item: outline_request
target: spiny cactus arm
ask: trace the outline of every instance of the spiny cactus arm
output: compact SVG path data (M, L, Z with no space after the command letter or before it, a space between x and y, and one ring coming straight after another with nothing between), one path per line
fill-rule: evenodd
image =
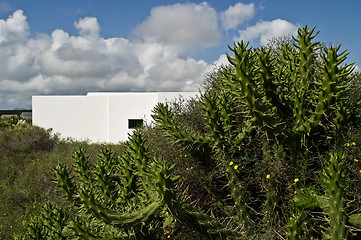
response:
M138 170L141 174L146 170L149 160L148 154L149 150L148 151L149 145L147 144L147 140L145 136L140 132L142 131L134 131L132 135L129 137L129 141L127 142L127 146L129 150L130 154L133 158L134 162L139 166Z
M268 138L276 138L280 137L280 133L285 134L287 128L286 127L293 110L290 106L289 97L285 91L285 87L289 92L288 82L288 77L284 78L280 77L280 72L285 72L284 62L276 62L272 49L260 48L257 52L259 78L262 85L259 86L261 94L265 96L262 101L267 112L263 113L262 115L264 119L263 129L267 132Z
M158 197L152 179L152 174L149 167L150 162L149 151L146 137L139 131L135 131L130 137L127 143L127 149L125 154L129 157L134 165L134 169L133 174L135 171L137 175L141 180L141 184L148 195L148 197L154 201L156 201Z
M245 193L241 186L239 185L241 181L240 180L237 174L237 170L233 168L235 167L234 166L226 165L226 172L228 180L228 182L231 192L231 196L234 201L234 207L237 214L237 217L241 223L245 228L249 228L251 223L251 215L249 210L247 206L247 201L245 195Z
M190 206L182 206L173 199L173 203L167 205L169 210L177 220L179 222L185 224L191 228L202 234L210 239L217 239L221 240L224 239L242 239L246 237L236 230L232 229L225 225L220 222L213 217L206 214Z
M106 238L98 236L97 235L96 233L92 233L89 229L84 229L82 225L77 222L72 221L71 220L70 225L72 229L75 233L75 235L81 237L82 239L97 240L102 240Z
M345 209L345 201L343 196L342 175L345 170L345 163L344 159L345 155L342 153L331 154L329 159L324 159L325 165L324 171L321 175L321 184L324 190L324 195L317 193L315 189L311 187L305 189L294 196L293 201L296 206L302 209L308 209L312 210L318 206L322 208L326 216L329 225L324 227L327 231L323 232L325 239L346 239L349 233L346 224L352 222L357 223L357 215L352 216L351 218L346 216Z
M276 178L272 173L272 177L270 177L266 179L267 183L265 185L266 195L266 199L264 203L263 210L263 217L262 221L266 228L271 229L274 225L275 227L277 220L278 222L280 215L278 210L277 212L277 206L279 206L280 200L278 193L278 191L275 179Z
M219 97L218 110L220 114L220 120L222 124L223 132L224 133L221 139L225 138L224 139L226 151L232 153L236 152L238 149L238 145L234 143L236 142L240 131L243 131L237 123L236 120L236 111L234 108L234 104L235 100L231 93L225 91L221 91Z
M152 116L158 126L165 132L166 136L170 137L176 143L183 144L192 148L196 150L210 150L213 143L211 138L207 136L203 136L192 133L182 128L181 124L170 110L167 104L162 104L160 103L154 108Z
M205 93L202 97L202 101L203 107L205 114L204 116L207 121L209 125L211 137L214 143L213 148L218 152L225 151L229 152L233 152L238 149L234 146L234 141L235 141L239 132L235 119L235 111L232 107L233 103L232 101L232 97L230 93L222 90L223 91L209 91Z
M66 230L67 220L68 222L68 216L65 211L49 203L46 203L43 207L42 215L43 221L44 226L48 229L49 233L49 236L56 239L66 239L66 238L63 233L64 230Z
M255 121L249 120L248 120L244 122L244 126L242 127L242 131L239 133L235 139L234 144L235 146L239 146L244 140L248 139L257 127L252 123Z
M128 149L127 154L133 159L134 165L136 168L140 177L142 177L144 173L148 172L147 171L149 160L149 156L148 152L149 152L148 146L146 142L146 137L139 131L135 131L130 137L127 146ZM147 178L143 180L147 181Z
M103 220L105 223L110 224L118 225L124 228L129 228L140 225L147 222L152 220L155 216L161 209L162 204L158 201L151 203L147 206L140 210L129 213L118 213L102 206L100 203L96 202L94 198L84 191L81 191L80 198L89 212L93 214L97 218Z
M346 120L347 120L350 113L349 110L348 100L344 97L348 95L347 93L350 89L350 85L349 83L352 79L352 72L354 69L353 63L351 64L345 64L344 66L340 66L345 59L348 54L346 50L339 54L337 52L340 46L332 48L330 51L334 53L329 55L338 61L333 66L337 72L337 76L335 86L335 91L332 95L331 93L334 103L330 108L331 111L336 113L336 117L333 120L333 124L332 126L334 130L334 136L336 140L336 144L342 144L342 133L344 130L346 124Z
M154 158L154 160L151 165L151 168L154 174L155 180L155 184L160 197L163 202L168 203L172 203L173 199L176 200L177 196L174 190L174 184L178 181L179 177L180 176L172 177L171 173L172 173L175 167L175 165L169 166L168 162L167 162L162 159Z
M324 190L323 196L312 187L307 188L295 195L293 199L294 205L302 209L309 209L311 210L317 207L321 207L326 216L328 222L328 226L323 226L326 231L322 233L326 239L347 239L349 232L347 226L347 222L359 228L360 218L361 220L360 214L356 214L349 216L346 215L345 208L345 201L343 196L342 175L346 168L345 165L345 155L342 153L336 153L330 155L329 159L324 159L324 170L321 174L321 184Z
M94 226L92 226L88 224L79 218L78 217L73 220L69 224L73 232L72 235L73 237L76 236L81 238L82 239L98 240L103 239L117 239L121 240L132 239L132 234L129 234L124 231L120 232L118 231L114 232L114 226L108 225L103 226L100 230L99 228L97 233L94 230Z
M42 239L46 239L41 232L42 232L41 229L32 224L29 224L28 227L27 231L27 235L29 238L30 239L35 240Z
M72 200L74 200L78 197L76 197L77 191L76 185L75 185L73 180L71 176L70 178L71 169L70 169L64 164L60 164L55 168L56 179L55 181L61 189L65 194L66 197Z
M178 214L177 217L178 221L186 224L190 227L199 232L210 239L217 239L221 240L224 239L235 240L242 239L246 239L245 236L236 230L230 228L220 222L213 217L206 214L192 207L188 206L181 209L176 210Z
M298 189L296 194L293 198L293 204L297 207L301 209L306 209L311 210L316 208L321 205L321 206L325 204L323 204L323 199L319 197L321 194L317 192L314 188L314 187L311 186L306 188L300 189Z
M134 163L130 160L129 156L123 155L121 159L121 161L119 165L117 165L117 170L119 171L120 175L120 179L122 186L122 194L123 200L126 200L131 198L135 196L137 192L138 179L138 175L136 173Z
M346 227L347 221L347 217L345 213L345 204L343 194L342 179L342 175L345 170L345 160L344 162L345 155L342 153L335 153L337 154L332 154L328 160L325 159L325 170L323 176L323 183L325 191L325 197L327 201L326 207L324 207L324 211L327 216L328 222L329 222L328 231L324 233L325 237L331 239L346 239L349 233Z
M345 60L347 55L346 51L339 53L340 45L336 47L324 48L324 53L322 56L323 63L321 92L319 95L317 105L315 111L315 115L314 119L310 119L310 121L314 121L314 125L322 124L322 117L329 113L335 103L339 101L341 96L342 92L348 90L348 82L352 79L347 76L350 76L353 70L353 64L346 65L342 67L340 66Z
M47 239L48 235L44 225L40 218L38 217L33 217L27 224L27 232L26 236L33 240L46 239Z
M92 186L92 182L90 174L89 163L89 157L86 153L86 150L83 148L79 148L81 149L76 150L74 154L74 158L75 162L74 167L75 169L78 173L82 181L81 180L83 187L88 187L88 188Z
M272 49L267 49L262 47L258 51L258 55L257 57L259 69L259 76L261 81L263 85L263 89L266 97L273 107L277 110L277 114L281 115L281 117L288 114L289 110L285 104L281 100L278 91L279 86L276 83L276 76L274 67L275 62L272 58Z
M255 69L257 65L256 56L252 48L248 48L248 42L246 45L242 40L240 43L234 44L234 48L228 48L234 53L234 57L230 57L227 53L228 61L233 65L235 69L235 73L231 73L231 76L233 76L231 84L240 85L239 87L233 87L233 89L237 89L239 93L238 95L241 101L245 101L247 103L247 107L251 115L255 117L259 124L263 124L263 117L262 113L266 112L266 109L262 105L261 101L262 97L257 90L257 85L255 73Z
M116 199L113 198L114 196L113 192L114 188L113 182L110 180L109 175L110 173L106 171L106 170L105 166L100 163L98 163L94 171L94 173L96 180L98 188L102 194L103 197L106 201L111 202Z
M108 172L112 172L117 164L119 163L119 159L120 159L117 153L113 150L112 150L111 146L107 145L104 148L103 146L99 152L98 157L106 168L107 173Z
M111 202L116 200L116 195L114 192L117 183L120 183L121 179L119 172L117 172L116 166L120 166L120 160L118 156L111 148L112 147L107 146L102 148L98 156L99 160L94 170L94 173L98 187L98 188L103 194L107 201ZM118 179L115 179L117 175Z
M300 209L295 209L291 214L291 215L288 221L287 227L286 239L291 240L300 240L307 239L309 238L311 229L307 228L307 227L309 220L307 214L304 210Z
M275 77L277 81L277 92L281 102L284 104L284 113L283 117L287 117L293 119L293 111L295 96L295 94L289 90L294 89L294 86L297 81L297 67L299 63L298 58L298 53L294 44L288 43L282 46L279 52L277 52L277 56L275 60L276 62L275 64L276 68L274 72ZM292 127L293 122L289 123Z
M314 75L315 71L315 59L317 54L316 51L318 50L320 43L311 41L318 35L318 32L314 34L315 26L311 30L306 26L303 28L299 28L297 36L294 39L297 44L296 46L299 50L300 66L299 70L300 72L300 88L307 92L310 86L313 82Z
M297 47L299 51L298 58L299 62L296 66L297 76L294 75L294 85L293 85L295 94L294 103L294 117L295 119L293 128L296 132L307 133L309 132L311 127L308 121L306 124L306 120L308 116L309 105L315 103L310 103L308 99L313 93L313 86L312 86L315 82L315 62L316 52L320 43L311 41L316 37L317 33L313 35L315 27L309 30L307 26L303 28L298 30L298 34L296 38L294 38Z
M175 166L168 166L167 162L156 159L154 163L152 164L152 168L156 174L158 190L164 204L173 216L175 218L180 222L187 225L193 229L199 232L205 236L211 239L239 239L244 236L238 232L234 230L229 228L218 221L214 218L186 204L183 207L183 202L180 201L174 189L174 184L178 179L176 176L175 178L171 176L171 173L174 167Z
M223 131L219 109L217 105L218 101L218 92L210 91L209 91L202 95L202 101L203 108L205 111L205 116L204 116L208 123L211 130L211 132L212 138L219 141L220 137L225 135Z

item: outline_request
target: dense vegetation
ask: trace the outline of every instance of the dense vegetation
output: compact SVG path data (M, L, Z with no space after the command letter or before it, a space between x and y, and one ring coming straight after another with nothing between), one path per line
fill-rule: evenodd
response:
M315 41L314 29L300 28L295 39L281 41L268 47L254 48L243 42L237 43L231 48L232 54L228 56L230 65L221 67L207 76L207 88L200 98L187 103L159 104L154 110L155 126L136 131L123 146L99 146L60 140L51 136L49 132L18 121L3 127L0 139L1 153L1 186L4 192L0 211L4 211L4 219L0 223L4 238L16 232L18 238L42 239L359 239L361 228L361 193L360 110L361 98L360 75L353 72L353 66L345 64L347 53L340 51L340 46L326 46ZM63 193L55 192L56 184ZM19 198L18 204L9 198ZM56 165L55 174L50 169ZM73 158L69 157L75 148Z
M56 135L52 134L50 130L46 130L32 125L30 119L25 119L17 117L4 117L0 119L0 239L12 239L15 235L27 232L27 222L33 214L38 213L41 209L43 204L48 201L61 205L65 205L53 181L55 177L54 172L54 168L60 163L72 164L72 157L75 150L82 147L86 147L88 152L95 156L98 152L100 145L90 144L86 142L78 142L70 140L65 141L58 139ZM114 146L113 149L121 152L121 146Z

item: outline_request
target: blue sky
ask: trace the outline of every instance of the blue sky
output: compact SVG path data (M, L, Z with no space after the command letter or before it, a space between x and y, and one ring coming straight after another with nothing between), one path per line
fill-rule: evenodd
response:
M205 74L213 69L212 63L220 64L225 62L224 54L228 51L227 46L235 41L244 40L248 41L254 46L267 43L269 38L294 34L298 27L313 26L320 32L316 40L334 45L339 44L350 51L348 62L355 62L356 66L361 66L361 17L359 13L361 2L348 0L341 1L291 1L269 0L249 1L213 0L209 1L135 0L128 1L112 0L76 0L31 0L0 1L0 49L2 53L0 57L0 109L31 108L31 95L64 94L85 94L90 91L197 91L204 80Z

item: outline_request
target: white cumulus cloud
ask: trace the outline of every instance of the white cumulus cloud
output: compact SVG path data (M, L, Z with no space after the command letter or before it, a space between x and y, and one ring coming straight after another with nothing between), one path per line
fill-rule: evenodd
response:
M204 61L186 57L186 48L176 44L175 45L152 41L133 41L120 37L104 39L99 34L101 29L96 18L92 17L86 17L74 22L74 26L78 31L78 35L71 35L61 29L55 29L50 35L40 34L33 38L29 37L29 26L22 11L18 10L5 20L0 20L0 88L0 104L1 108L31 107L31 96L39 94L84 94L90 91L197 91L205 75L209 68L209 64ZM196 6L196 11L211 11L206 4Z
M6 20L1 19L0 22L0 44L10 43L15 42L20 42L26 40L27 37L29 33L29 26L26 20L26 16L23 15L23 11L21 10L17 10Z
M95 38L99 36L100 28L96 18L92 17L88 17L81 19L77 22L74 22L74 26L78 29L81 36L86 36L95 37Z
M217 15L216 11L205 2L198 4L191 3L183 4L178 4L156 7L151 10L150 16L135 29L135 33L139 34L148 39L153 39L156 41L168 44L180 44L194 46L203 46L208 47L220 44L221 38L221 33L219 29Z
M39 33L35 37L31 36L28 21L22 10L17 10L6 19L0 19L0 108L6 109L31 107L31 95L48 94L85 94L90 91L198 91L207 73L213 69L212 65L201 59L192 58L188 55L195 52L197 46L206 51L222 42L222 30L234 29L254 16L254 5L239 3L229 7L225 12L218 13L208 3L204 2L199 4L191 3L169 5L156 7L151 10L149 17L137 26L133 32L138 37L129 39L123 37L105 38L100 36L101 28L96 17L84 17L74 22L74 27L78 33L73 35L61 29L56 29L50 34ZM255 25L239 31L239 36L236 40L242 39L248 41L259 39L263 45L271 38L295 33L297 27L291 23L281 19L277 19L271 22L260 22ZM222 55L214 62L219 65L227 63L226 55ZM223 25L221 29L219 23Z
M229 7L226 11L222 12L220 17L222 25L222 27L226 30L233 29L237 27L243 23L244 22L253 18L255 14L254 3L246 4L239 2L234 5Z
M293 35L297 33L297 26L285 20L281 19L276 19L272 21L263 21L259 22L255 25L239 31L239 36L233 40L238 41L242 41L240 40L249 41L253 41L258 39L262 45L267 45L268 41L275 37L280 37L284 36Z

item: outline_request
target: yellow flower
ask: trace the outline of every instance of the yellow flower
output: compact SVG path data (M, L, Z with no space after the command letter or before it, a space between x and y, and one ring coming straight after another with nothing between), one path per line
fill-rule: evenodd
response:
M357 144L354 142L352 142L351 145L355 146Z
M185 154L184 157L187 157L187 154Z
M300 180L297 178L295 178L294 181L296 183Z
M358 159L354 159L355 163L356 162L360 161Z
M346 143L345 146L349 147L351 145L348 143Z
M236 171L238 169L238 165L235 165L234 168Z
M269 173L266 177L268 180L270 178L270 174Z
M229 164L231 166L235 163L231 161Z
M360 172L361 174L361 169Z

